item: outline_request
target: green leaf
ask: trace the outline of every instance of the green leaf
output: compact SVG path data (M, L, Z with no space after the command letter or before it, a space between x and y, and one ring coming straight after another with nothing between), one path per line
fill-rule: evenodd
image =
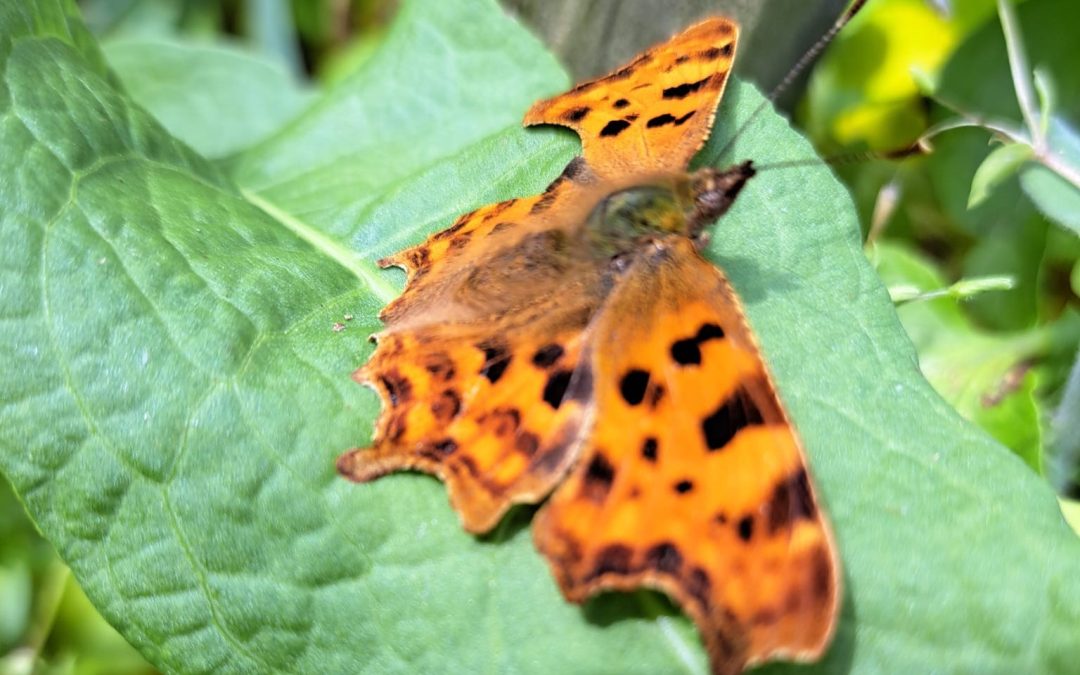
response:
M277 64L238 48L226 45L194 45L163 39L142 38L112 42L105 45L105 53L110 66L117 74L133 99L152 113L172 135L186 142L205 157L216 158L241 150L277 130L311 102L312 94L303 89Z
M487 0L408 1L378 54L294 121L223 167L204 161L131 101L104 69L76 20L44 0L0 8L0 149L0 465L98 609L161 669L179 672L705 672L705 660L692 626L636 596L577 607L564 602L519 518L484 540L463 533L437 480L403 474L360 487L338 479L332 466L339 452L368 440L378 402L348 376L369 353L377 309L397 291L401 277L377 271L371 261L447 225L456 214L498 198L535 193L556 176L577 145L565 132L519 128L527 104L566 85L566 78L534 40ZM824 167L761 173L715 230L709 255L730 273L808 450L845 564L846 599L836 642L823 663L798 672L1069 673L1080 655L1080 542L1064 524L1051 490L1009 452L958 416L922 379L885 290L864 258L850 198ZM754 89L734 81L718 116L719 126L699 162L805 160L811 147L772 113L754 120L724 158L718 151L762 100ZM346 313L356 316L341 333L332 328Z
M983 203L997 186L1008 178L1016 174L1022 166L1032 158L1033 152L1029 146L1019 143L1010 143L997 148L989 154L976 171L972 181L968 202L968 208L972 208Z
M1031 165L1021 173L1020 182L1025 192L1044 215L1080 235L1080 190L1056 173L1042 165Z
M1080 176L1080 133L1063 116L1053 115L1047 118L1047 145L1051 160L1046 166L1030 166L1021 173L1020 183L1025 192L1039 210L1049 218L1068 228L1075 234L1080 234L1080 187L1076 183ZM1068 172L1074 177L1071 181L1064 177Z
M1045 356L1050 347L1050 328L1042 328L1009 334L991 333L978 329L962 311L954 298L944 296L937 299L903 305L898 311L901 321L914 342L919 355L920 369L938 392L963 415L991 433L1002 443L1011 448L1036 472L1042 472L1043 456L1040 422L1041 412L1033 395L1036 383L1029 361ZM882 243L875 248L878 271L887 284L911 286L922 292L934 291L945 285L942 275L929 263L899 244Z

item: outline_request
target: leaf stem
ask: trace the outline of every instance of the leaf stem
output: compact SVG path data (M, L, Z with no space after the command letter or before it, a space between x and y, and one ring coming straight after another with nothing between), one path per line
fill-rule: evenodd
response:
M1014 8L1009 0L997 0L999 18L1002 25L1014 88L1021 111L1033 139L1036 153L1041 155L1045 145L1045 138L1040 132L1041 127L1038 121L1039 113L1021 29Z

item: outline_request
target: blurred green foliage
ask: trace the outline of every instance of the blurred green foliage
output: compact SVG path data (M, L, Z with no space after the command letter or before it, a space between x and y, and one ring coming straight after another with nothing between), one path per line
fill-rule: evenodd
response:
M1080 498L1080 364L1076 348L1080 340L1080 192L1052 171L1032 164L1031 150L976 125L935 136L933 154L894 162L876 161L837 167L852 190L868 236L868 252L886 283L906 299L899 314L919 352L922 371L944 398L1016 452L1033 471L1044 473L1064 497ZM843 32L815 68L796 118L826 156L862 149L893 150L912 144L937 123L961 114L1023 125L995 0L874 0ZM332 84L356 69L377 47L398 3L390 0L85 0L79 4L127 88L162 86L192 52L177 53L171 66L168 47L157 49L163 75L156 79L124 78L126 59L141 59L148 39L229 51L239 68L275 69L274 102L293 102L267 110L263 127L223 130L197 148L207 156L224 157L242 141L273 132L309 99L305 87L292 84L299 77ZM0 483L0 673L141 673L154 671L93 610L49 545L36 532L5 480ZM1047 127L1048 142L1072 168L1080 165L1080 42L1068 28L1080 25L1080 5L1071 0L1026 0L1017 12ZM1009 290L955 292L964 282L992 275L1012 279ZM179 100L176 108L153 111L171 130L188 122L192 108ZM1065 498L1062 507L1075 529L1080 521L1080 505ZM207 78L204 114L213 115L213 79ZM252 101L269 93L252 90Z
M1029 0L1015 7L1016 20L1007 32L1026 64L1010 58L997 0L957 0L945 4L918 0L881 0L870 3L839 37L815 69L798 118L826 157L864 148L884 152L906 147L928 134L932 153L898 162L868 162L838 168L852 189L868 235L870 251L887 283L930 292L959 281L990 276L1011 278L1011 288L925 300L927 307L901 307L900 317L919 350L922 369L935 388L965 416L980 424L1066 494L1078 496L1077 452L1061 418L1080 414L1060 406L1070 371L1076 371L1080 326L1077 278L1080 256L1075 219L1080 217L1080 190L1035 160L1040 132L1053 159L1080 177L1080 156L1075 129L1080 128L1080 43L1062 26L1080 23L1080 5L1069 0ZM1016 89L1026 86L1043 94L1022 112ZM964 126L936 133L958 122Z

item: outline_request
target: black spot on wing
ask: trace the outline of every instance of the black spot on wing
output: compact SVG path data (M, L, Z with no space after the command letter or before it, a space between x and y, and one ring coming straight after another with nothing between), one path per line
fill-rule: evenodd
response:
M641 403L644 398L647 387L649 383L650 376L648 372L640 369L632 369L623 376L620 382L620 393L622 397L628 404L636 406Z
M543 396L544 401L550 406L555 409L559 408L565 396L571 380L572 375L572 371L563 369L556 371L550 375L544 387Z
M624 98L620 98L613 102L613 107L616 109L621 109L626 107L629 105L629 101Z
M604 454L598 450L591 460L585 472L582 490L585 497L595 502L602 502L607 496L614 480L615 470Z
M612 544L601 550L597 555L595 567L589 576L589 580L608 574L628 574L631 570L632 551L628 546L621 544Z
M809 479L805 469L801 467L790 476L775 487L767 506L769 534L774 534L781 530L790 528L795 522L801 519L812 519L816 512L810 489Z
M723 339L725 336L723 329L718 325L714 323L704 323L699 329L695 337L695 338L699 344L712 339Z
M485 360L479 372L484 377L494 384L502 377L511 359L511 355L505 346L492 343L482 343L477 345L477 348L484 352Z
M709 80L712 76L710 75L700 80L693 82L681 84L674 87L666 88L661 92L664 99L682 99L689 95L701 89Z
M461 409L461 401L457 393L452 389L447 389L440 393L430 407L432 414L436 420L444 424L453 420L459 413Z
M655 462L657 460L658 452L658 442L656 438L650 437L643 442L641 453L643 458L651 462Z
M746 515L739 520L736 526L736 530L738 535L742 541L747 542L751 539L753 535L754 526L753 515Z
M547 368L554 364L564 354L564 350L562 346L556 343L551 343L542 347L535 352L532 359L533 364L541 368Z
M631 123L622 119L616 119L609 122L602 128L599 134L602 137L613 137L617 136L630 126Z
M683 558L678 549L675 545L669 542L663 542L648 549L645 554L645 565L661 572L672 574L679 574L683 563Z
M680 117L675 117L672 115L665 113L649 119L646 123L646 127L650 128L654 128L670 124L676 126L680 126L693 117L696 111L691 111Z
M716 451L725 447L742 428L762 423L762 415L749 397L737 390L711 414L702 421L702 430L707 447L711 451Z
M701 363L702 357L701 353L697 340L692 338L675 341L672 345L670 351L673 360L680 365L697 365Z
M692 481L688 479L683 479L674 484L673 488L677 494L686 494L692 491L694 487L694 485Z
M447 382L453 379L456 373L453 361L445 352L437 352L427 356L425 365L425 369L431 374L434 379Z
M733 45L729 43L721 47L712 47L696 54L696 57L702 60L709 61L715 60L721 57L728 57L732 55L733 51Z
M500 407L494 409L489 413L480 417L478 420L481 424L486 425L495 436L502 438L506 438L515 433L519 429L521 418L520 412L516 409L507 407Z
M590 108L586 106L584 107L580 107L574 108L566 112L563 116L564 119L571 122L578 122L585 118L590 113Z
M526 431L520 431L515 438L515 449L524 454L530 457L535 455L539 447L539 437L534 433Z
M390 369L379 377L380 382L386 391L391 406L394 407L407 402L411 399L412 391L412 386L409 380L404 377L395 369Z
M452 439L447 438L436 442L432 444L432 448L441 456L447 456L454 453L458 448L458 444Z

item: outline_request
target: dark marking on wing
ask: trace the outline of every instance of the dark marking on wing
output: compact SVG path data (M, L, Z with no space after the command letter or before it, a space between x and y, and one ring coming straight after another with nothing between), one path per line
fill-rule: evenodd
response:
M665 113L649 119L646 123L646 127L650 128L654 128L670 124L676 126L680 126L692 117L696 111L691 111L686 114L677 118L669 114Z
M745 515L737 523L736 528L738 535L744 542L748 542L753 536L754 523L752 515Z
M572 371L563 369L551 374L546 382L543 393L543 398L546 403L554 409L559 408L565 396L571 380L572 375Z
M612 544L599 551L593 572L589 576L591 580L606 574L616 574L625 575L631 571L632 550L624 544Z
M769 534L774 534L781 530L790 528L798 519L809 519L814 517L816 511L811 494L808 477L804 468L801 467L790 476L775 487L767 506Z
M586 470L582 489L584 496L595 502L602 502L607 496L614 480L615 470L604 454L598 450L591 460Z
M704 323L699 329L696 338L699 344L712 339L722 339L726 336L723 330L719 325L712 323Z
M541 368L547 368L551 366L560 359L564 352L562 346L556 343L551 343L542 347L535 352L532 359L533 364Z
M737 390L711 414L702 421L702 429L706 444L710 451L716 451L725 447L742 428L762 423L762 415L751 399L742 392Z
M432 447L440 456L447 456L454 453L458 448L457 443L452 439L447 438L433 443Z
M644 398L650 377L649 372L639 369L632 369L625 374L619 383L621 397L629 404L635 406L641 403Z
M609 122L602 128L599 135L602 137L613 137L618 135L630 126L630 122L620 119L616 119Z
M456 373L453 360L445 352L437 352L427 356L426 360L425 369L431 374L433 378L444 382L448 382L452 380Z
M412 393L412 384L394 368L379 376L380 381L386 391L391 407L395 407L410 400Z
M657 439L653 437L648 437L644 442L642 446L641 453L643 458L651 462L655 462L657 460L658 452L658 443Z
M823 546L819 546L811 553L809 562L811 590L818 599L828 598L833 592L832 562L828 552Z
M564 168L561 176L571 181L576 181L582 178L587 174L589 169L587 164L583 157L579 155L574 157Z
M534 433L526 431L520 431L515 438L515 448L520 452L530 457L534 456L539 447L539 437Z
M442 392L430 406L432 414L438 421L445 424L453 420L459 413L461 409L461 400L457 393L452 389L447 389Z
M406 430L405 411L401 411L390 417L385 428L385 435L387 440L393 443L398 441L404 434Z
M489 413L480 417L478 420L481 424L490 424L491 431L495 436L503 438L508 437L516 432L520 425L521 418L520 413L517 409L506 407L500 407L493 410Z
M702 357L701 352L696 339L692 338L678 340L673 343L670 349L671 355L674 361L680 365L697 365L701 363Z
M694 486L692 481L688 479L683 479L674 484L673 488L677 494L685 494L690 492L693 490Z
M678 549L675 545L669 542L663 542L648 549L645 554L645 565L663 573L676 574L680 572L683 562L683 558Z
M626 107L629 105L629 101L624 98L618 98L613 104L613 108L617 109L621 109Z
M571 122L578 122L585 118L590 112L590 107L579 107L567 111L564 115L564 119Z
M511 359L511 354L504 346L491 343L483 343L476 346L485 353L485 361L479 373L489 380L493 384L497 382L503 375Z
M665 99L682 99L690 94L699 90L709 81L712 76L711 75L694 82L686 83L672 87L663 89L662 96Z
M484 215L483 220L485 223L495 219L512 206L518 201L517 198L513 198L497 204L488 212ZM469 214L470 218L473 214ZM464 225L463 221L460 225Z
M557 186L565 179L561 176L555 180L532 206L529 213L534 215L545 211L551 207L558 197L558 193Z

